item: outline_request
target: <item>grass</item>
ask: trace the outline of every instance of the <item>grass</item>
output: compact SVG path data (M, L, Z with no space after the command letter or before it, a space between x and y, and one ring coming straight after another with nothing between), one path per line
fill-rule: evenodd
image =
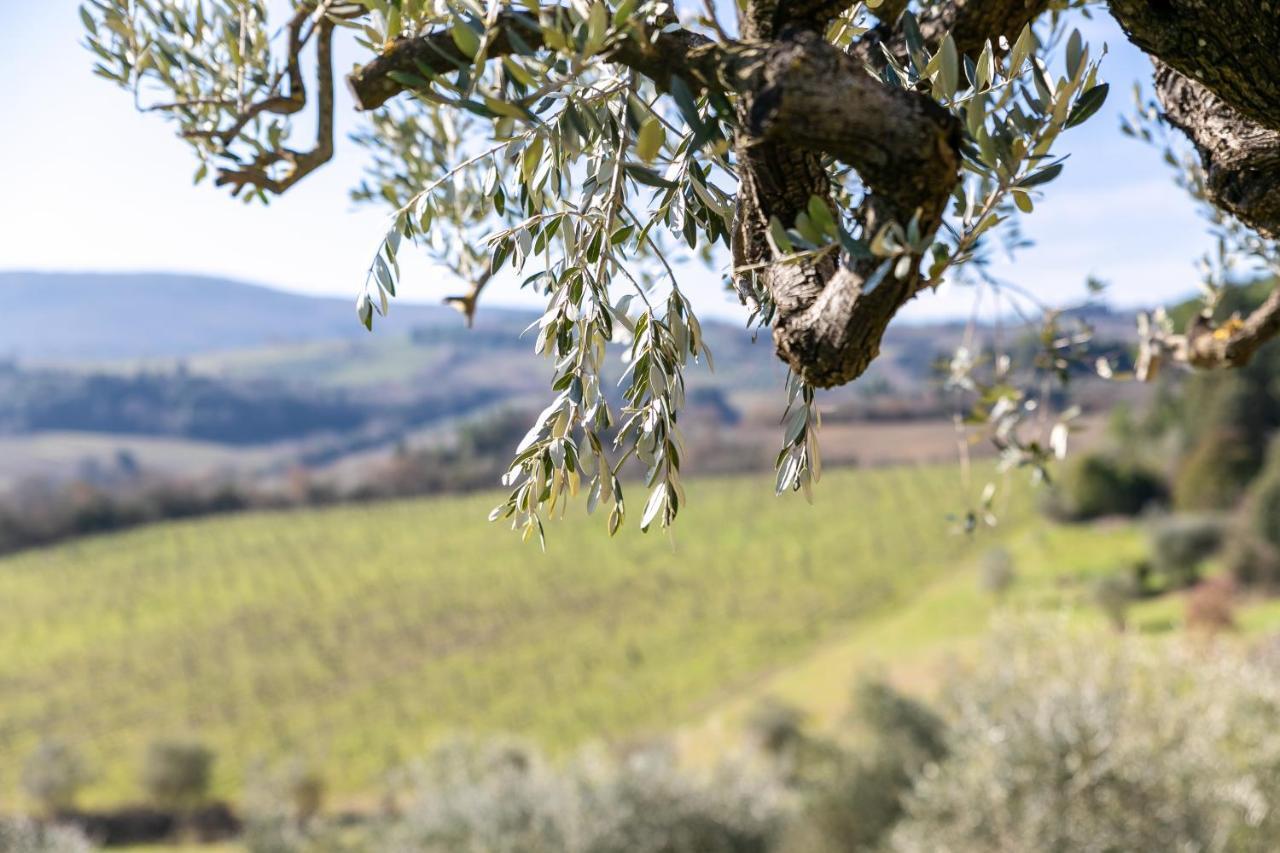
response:
M190 439L135 435L65 431L48 431L33 434L0 436L0 491L16 487L29 477L35 480L52 475L71 477L82 470L87 460L95 460L108 468L116 464L116 456L126 450L150 469L185 477L233 467L248 469L265 465L284 454L278 445L235 447Z
M191 844L176 844L144 845L113 848L116 853L244 853L245 849L243 845L231 843L221 844L205 844L193 843Z
M25 806L14 794L20 761L42 734L62 738L82 750L96 774L87 805L109 805L138 799L137 768L147 743L158 737L194 736L218 751L216 792L235 798L255 761L300 755L321 766L339 803L372 804L385 772L452 731L519 733L560 751L597 738L620 741L674 730L687 759L705 762L738 745L746 716L767 695L800 706L818 725L836 725L848 711L849 688L858 675L879 671L907 688L929 693L954 663L978 652L994 616L1053 613L1083 628L1108 629L1091 596L1097 579L1131 565L1147 553L1143 529L1132 522L1059 527L1031 517L1025 492L1013 491L999 531L972 540L949 533L945 515L967 505L954 465L831 472L821 485L815 507L795 498L769 499L769 484L757 476L695 483L674 539L630 531L610 542L597 519L578 514L551 525L546 555L483 520L494 496L409 501L362 507L248 515L163 525L0 559L0 810ZM1184 604L1177 594L1135 603L1130 612L1131 629L1154 639L1181 630ZM1009 550L1018 577L1000 602L978 585L983 551L997 544ZM1244 599L1236 617L1242 642L1280 628L1280 600Z
M1109 521L1088 525L1056 525L1042 521L1019 525L1004 536L1001 545L1007 548L1016 566L1017 580L1003 601L980 589L980 562L976 554L939 577L900 606L862 620L802 660L761 677L678 731L677 741L686 760L695 764L709 764L739 745L750 714L765 700L779 701L803 712L810 724L822 730L847 734L852 687L858 678L870 675L889 678L900 688L929 698L955 667L966 665L986 648L993 620L1050 615L1086 632L1109 633L1112 629L1092 599L1093 585L1104 576L1124 571L1147 555L1146 535L1140 523ZM1129 630L1154 643L1183 634L1185 603L1182 591L1134 602L1128 613ZM1245 596L1237 601L1236 631L1214 639L1246 646L1280 630L1280 597Z
M338 799L375 794L385 771L452 730L516 732L562 750L593 738L624 739L670 729L835 641L857 626L899 606L970 560L981 546L949 533L945 514L968 506L954 466L829 472L812 508L796 497L771 500L769 483L758 476L694 483L674 539L631 531L610 542L599 518L574 517L552 525L545 555L484 521L493 496L429 500L291 513L264 513L158 526L0 559L0 799L13 797L20 760L44 734L79 747L97 775L85 802L99 805L138 799L137 766L147 743L156 737L197 736L217 751L216 791L234 797L253 761L299 753L322 766ZM1015 527L1027 512L1015 503L1005 520Z
M994 615L1017 612L1070 612L1078 620L1103 626L1087 599L1090 582L1119 569L1146 552L1142 533L1135 525L1057 526L1039 520L1005 530L998 544L1008 549L1016 568L1017 580L1003 602L981 589L979 582L981 550L997 544L989 539L901 605L849 626L848 630L800 662L770 674L731 697L698 722L681 730L677 738L687 759L695 763L711 762L740 742L744 724L758 704L769 697L802 710L811 723L821 728L840 728L848 713L852 686L858 678L875 672L911 691L929 694L952 663L979 648Z

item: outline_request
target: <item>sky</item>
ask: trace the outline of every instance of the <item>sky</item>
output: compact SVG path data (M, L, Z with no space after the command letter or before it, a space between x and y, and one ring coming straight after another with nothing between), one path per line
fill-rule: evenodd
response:
M151 271L197 273L233 278L298 292L355 299L387 223L385 209L353 205L347 191L359 181L364 155L345 135L360 126L343 89L338 107L340 136L334 160L266 207L239 203L209 183L193 188L194 157L160 116L135 113L129 94L93 75L74 0L13 4L0 35L0 104L8 128L0 137L0 270ZM1130 110L1131 83L1150 80L1150 62L1126 41L1105 11L1079 24L1089 42L1109 45L1101 76L1113 85L1109 102L1095 118L1063 135L1057 152L1071 154L1065 170L1023 221L1024 233L1037 243L992 270L1055 306L1082 301L1090 274L1112 283L1108 299L1117 306L1149 306L1190 293L1196 287L1194 261L1211 247L1210 238L1191 201L1175 187L1157 152L1118 133L1119 115ZM684 286L702 314L741 322L744 312L722 290L718 273L690 270ZM407 263L400 298L434 303L459 289L457 280L424 260ZM975 301L971 290L947 287L913 301L903 316L916 321L968 316ZM491 287L484 298L491 304L532 306L532 295L504 284ZM351 65L357 54L339 51L338 69Z

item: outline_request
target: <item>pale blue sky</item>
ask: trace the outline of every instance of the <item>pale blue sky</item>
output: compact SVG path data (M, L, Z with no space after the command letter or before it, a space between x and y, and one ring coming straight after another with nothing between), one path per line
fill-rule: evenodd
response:
M193 157L158 116L135 114L128 95L90 73L90 56L82 47L76 1L15 4L0 33L0 111L7 129L0 137L0 219L0 269L182 271L234 277L285 289L354 298L386 222L382 210L352 206L346 192L359 178L362 153L343 137L334 162L267 207L242 205L211 186L192 187ZM1111 301L1121 305L1149 305L1191 291L1195 285L1194 261L1211 243L1190 201L1174 187L1156 152L1119 134L1117 114L1128 110L1131 82L1149 79L1149 64L1103 13L1082 26L1090 40L1111 45L1103 76L1113 84L1111 101L1095 119L1065 135L1060 151L1073 156L1023 229L1039 244L996 270L1054 305L1080 300L1089 274L1112 281ZM418 301L436 301L457 289L447 274L420 262L408 266L401 296ZM718 275L696 272L687 285L703 313L741 320L740 309L720 292ZM907 311L915 319L966 315L972 304L971 293L945 291L918 299ZM529 305L529 296L507 286L485 296L492 303ZM357 124L344 99L340 107L347 132Z

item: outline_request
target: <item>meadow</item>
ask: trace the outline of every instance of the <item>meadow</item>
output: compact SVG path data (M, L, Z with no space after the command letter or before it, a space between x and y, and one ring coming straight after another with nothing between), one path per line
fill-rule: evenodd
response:
M84 802L102 805L138 800L137 766L147 743L161 737L198 737L218 752L215 792L234 797L254 761L302 755L322 768L337 798L353 802L374 798L387 771L450 732L513 732L560 752L587 741L640 739L697 719L726 699L962 567L992 536L959 536L947 514L966 510L976 495L962 487L956 465L829 472L812 507L796 496L775 499L765 477L728 478L691 483L690 504L672 538L627 530L615 541L578 507L550 526L547 553L484 521L495 496L421 500L311 511L264 513L160 525L0 559L0 802L14 807L21 759L43 735L59 738L80 749L95 773ZM1029 514L1025 493L1015 492L1002 523L1015 530Z

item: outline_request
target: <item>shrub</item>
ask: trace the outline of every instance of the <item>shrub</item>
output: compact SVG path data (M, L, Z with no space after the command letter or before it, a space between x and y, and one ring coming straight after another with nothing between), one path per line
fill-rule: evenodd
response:
M211 782L214 753L200 743L180 741L158 741L149 746L145 757L142 775L142 784L149 797L157 804L168 807L185 807L197 804L207 796Z
M1210 655L1169 645L1156 647L1118 640L1085 642L1063 629L1040 628L1037 632L1002 633L977 671L953 680L947 691L948 755L933 771L922 774L907 802L907 815L892 835L892 847L904 853L945 850L951 853L1009 853L1038 850L1141 851L1171 850L1260 851L1273 849L1280 826L1280 742L1274 736L1274 721L1280 710L1280 678L1219 648Z
M1207 432L1183 459L1174 477L1173 502L1178 509L1193 511L1230 509L1236 505L1258 471L1261 454L1249 445L1238 432L1228 428L1216 428Z
M319 816L325 795L325 779L312 763L300 758L288 760L273 768L258 764L250 767L244 793L243 808L253 821L260 824L279 822L303 828Z
M1272 444L1265 468L1250 487L1237 518L1237 524L1226 552L1226 564L1237 581L1246 586L1274 586L1280 583L1280 439Z
M1202 563L1221 549L1224 538L1225 521L1218 516L1204 514L1170 515L1153 523L1148 532L1153 567L1164 576L1167 586L1177 588L1191 586L1198 580Z
M1095 453L1081 456L1067 472L1061 487L1065 513L1072 519L1085 520L1114 515L1134 516L1150 506L1163 502L1167 496L1163 481L1155 474L1135 464Z
M418 853L470 850L497 853L766 853L777 833L782 813L779 792L770 780L751 773L727 770L704 780L680 772L668 751L645 750L618 761L585 755L563 770L554 769L534 751L509 745L460 742L440 750L418 770L415 803L390 827L374 849L414 851Z
M88 782L88 775L80 756L69 746L61 741L45 740L40 743L27 759L21 772L21 784L25 793L39 804L47 813L57 813L72 808L79 790Z
M282 792L287 799L293 816L298 823L305 824L319 813L323 804L325 792L325 781L322 775L308 764L295 762L285 769L281 778Z
M859 683L854 692L854 706L859 720L867 727L875 741L881 744L896 744L907 757L906 763L911 766L921 766L926 762L940 760L946 753L945 722L929 707L917 700L898 691L884 681L868 680Z
M1187 593L1185 601L1185 622L1188 629L1215 632L1234 628L1234 586L1229 578L1214 578L1199 584Z
M24 818L15 818L0 816L0 851L7 853L89 853L93 848L87 839L74 828L57 826L46 826Z
M761 702L753 708L746 721L748 735L754 744L768 755L778 758L790 752L805 736L803 731L804 713L798 709L775 699L769 698Z
M909 765L892 747L877 746L862 754L849 754L824 783L807 795L801 815L786 827L779 853L851 853L876 849L903 814L905 798L911 789L913 781Z
M916 779L926 766L945 757L945 724L930 708L881 681L864 681L855 688L854 705L857 720L865 730L871 745L852 751L840 751L829 764L825 773L811 781L802 812L788 827L781 848L783 853L833 853L870 850L879 846L904 812L904 802Z
M1093 600L1100 609L1110 625L1117 631L1124 631L1127 625L1128 612L1135 595L1134 583L1130 577L1122 574L1104 576L1096 582L1093 589Z
M650 750L633 755L615 767L579 773L582 780L599 779L585 786L586 837L580 849L585 853L767 853L780 829L781 808L777 793L771 782L728 767L705 781L678 771L671 754Z
M1241 530L1231 538L1225 550L1224 562L1233 579L1243 587L1264 587L1275 588L1280 585L1280 550L1256 538L1246 530Z
M981 562L980 585L984 591L1002 600L1016 581L1016 574L1012 558L1007 549L998 546L989 550L984 554Z

